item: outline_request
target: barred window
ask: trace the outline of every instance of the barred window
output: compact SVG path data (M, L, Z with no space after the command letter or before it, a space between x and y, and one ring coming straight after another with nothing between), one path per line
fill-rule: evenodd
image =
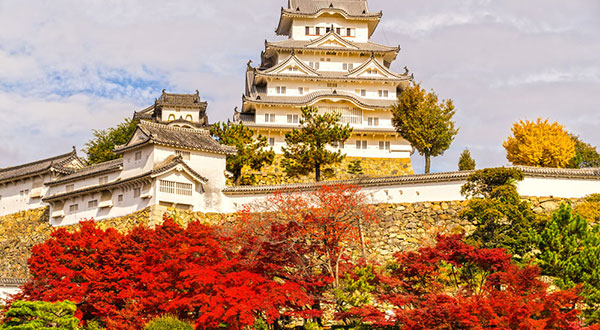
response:
M343 123L356 124L362 124L363 117L363 113L361 109L356 108L342 107L319 107L319 110L325 113L335 113L341 115L340 121Z
M69 210L70 212L74 212L78 211L78 204L73 204L69 206Z
M90 200L92 201L88 201L88 208L96 208L98 205L98 200Z
M192 184L188 183L183 183L165 180L160 180L160 184L159 191L161 192L180 195L188 196L192 196Z

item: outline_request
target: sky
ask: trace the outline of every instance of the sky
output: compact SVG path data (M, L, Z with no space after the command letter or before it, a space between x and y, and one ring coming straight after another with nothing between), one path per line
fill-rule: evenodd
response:
M74 144L79 151L92 136L92 131L113 126L153 103L163 89L176 93L192 93L199 89L201 98L208 101L209 122L227 120L241 103L246 62L250 59L259 64L265 40L278 40L274 33L282 6L287 6L287 0L182 0L176 1L160 0L0 0L0 168L69 152ZM479 167L508 165L502 145L514 122L542 117L563 124L567 130L594 145L600 144L600 0L428 0L369 0L370 11L384 11L382 20L372 41L403 48L391 68L400 73L406 65L423 87L434 90L442 99L452 98L456 107L455 119L460 131L450 149L432 161L432 171L456 171L459 154L468 147ZM423 173L423 158L416 153L412 158L416 173Z

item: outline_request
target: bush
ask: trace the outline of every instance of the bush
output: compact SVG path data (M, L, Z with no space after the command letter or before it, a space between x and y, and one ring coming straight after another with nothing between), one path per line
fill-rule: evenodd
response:
M192 324L182 321L172 316L162 316L151 321L146 325L145 330L193 330L194 328Z
M59 330L77 330L79 321L74 315L77 308L75 304L69 301L59 302L53 303L41 301L14 301L5 315L4 323L0 325L0 329L5 330L26 330L47 329L51 328Z

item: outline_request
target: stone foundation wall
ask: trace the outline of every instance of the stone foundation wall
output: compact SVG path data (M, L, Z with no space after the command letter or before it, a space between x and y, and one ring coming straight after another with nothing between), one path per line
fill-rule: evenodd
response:
M354 179L361 175L351 174L348 171L348 166L354 161L359 160L363 171L362 175L376 177L414 174L410 158L401 159L381 158L369 158L345 157L341 163L333 167L334 173L333 177L325 178L328 180L343 180ZM244 175L253 175L256 179L255 184L262 185L284 184L297 183L314 182L314 176L307 176L295 178L288 178L285 173L281 165L282 155L276 155L272 165L263 167L259 172L249 170L243 171Z
M473 225L457 216L466 205L467 201L448 201L446 202L430 202L375 205L378 220L364 230L369 254L382 260L390 258L395 252L414 249L434 243L435 236L439 233L449 233L470 232L474 229ZM48 239L53 229L49 223L49 216L47 207L0 217L0 278L24 278L28 276L27 263L30 253L31 247ZM176 221L185 226L191 221L200 221L215 225L237 220L236 214L221 214L183 211L159 206L154 206L123 217L110 219L98 222L100 229L114 228L124 233L139 225L154 226L161 223L165 213L173 216ZM558 208L565 199L546 197L526 197L534 211L539 214L549 213ZM577 206L583 200L569 199L568 201ZM77 229L78 225L67 227L71 230Z

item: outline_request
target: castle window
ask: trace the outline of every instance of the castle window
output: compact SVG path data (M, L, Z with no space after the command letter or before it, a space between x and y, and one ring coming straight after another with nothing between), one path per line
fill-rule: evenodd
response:
M305 35L310 35L310 28L311 27L307 26L305 28Z
M136 152L134 156L134 160L137 161L142 159L142 153L143 152L140 151Z
M379 118L377 117L368 117L368 126L379 126Z
M358 94L363 97L367 96L366 95L366 89L359 89L361 90L357 90L357 94Z
M379 90L379 97L386 97L386 99L389 95L389 91L387 90Z
M165 180L160 180L159 191L165 193L181 195L188 196L192 196L192 184L187 183L183 183Z
M193 120L192 116L188 114L186 117L186 120L191 122Z
M343 70L345 70L349 71L353 70L353 63L344 63L343 66Z
M292 66L293 67L289 67L288 70L289 71L293 72L297 72L299 70L298 67Z
M276 89L276 93L279 94L286 94L286 87L284 86L277 86Z
M78 211L78 204L73 204L69 206L69 210L70 212L74 212Z
M346 31L346 36L351 36L351 28L347 28Z
M301 95L305 94L304 93L304 88L302 87L298 87L298 93Z
M275 114L271 114L267 113L265 115L265 122L275 122Z
M99 184L102 185L109 183L108 182L108 176L102 176L104 177L100 177L99 180Z
M390 142L388 141L379 141L379 149L382 150L390 150Z
M367 149L367 141L365 140L366 141L357 140L356 143L356 149Z
M339 28L336 28L336 32L339 36L341 33L341 28L337 27Z
M326 33L328 33L332 30L331 29L330 27L326 27Z
M74 184L69 184L68 186L67 184L65 188L67 193L70 192L72 192L74 189Z
M139 198L141 195L141 188L137 187L139 188L134 188L134 190L133 197L135 198Z
M98 205L98 200L92 200L88 202L88 208L96 208Z
M275 144L275 138L269 138L269 144L270 146L274 146Z
M327 83L327 87L332 88L338 87L338 84L336 83Z
M190 160L191 156L191 152L187 151L179 150L175 150L175 155L180 156L181 156L183 160Z
M309 66L314 69L317 70L319 70L320 66L320 63L318 62L309 62Z
M299 118L297 114L288 114L287 117L287 122L290 123L294 123L294 124L299 122Z
M173 121L175 120L175 116L174 114L170 114L168 117L168 121Z
M123 202L123 194L119 194L117 200L119 202Z
M319 27L315 27L315 35L321 35L321 28Z

